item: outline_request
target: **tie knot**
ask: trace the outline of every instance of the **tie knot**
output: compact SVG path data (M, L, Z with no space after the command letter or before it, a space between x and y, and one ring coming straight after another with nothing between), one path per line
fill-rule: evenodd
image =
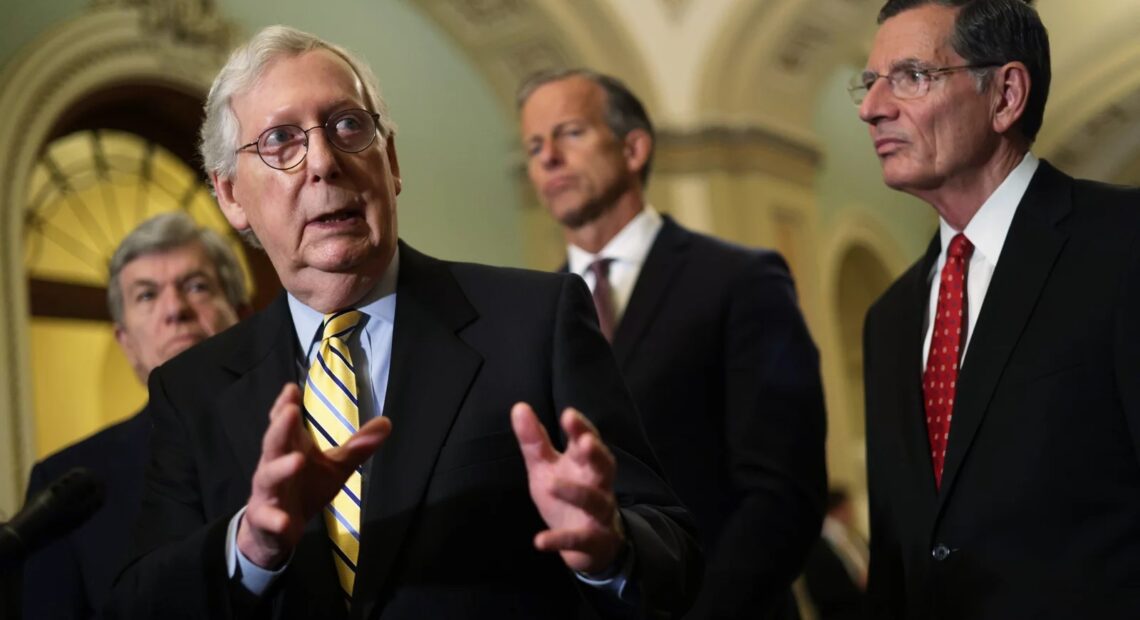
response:
M956 259L968 258L972 252L974 246L963 233L958 233L952 239L949 245L947 253L948 257Z
M598 258L587 267L594 274L596 278L608 278L609 265L615 260L612 258Z
M324 323L322 329L322 340L326 340L332 338L339 338L346 341L361 321L363 314L356 310L349 309L331 313L325 316Z

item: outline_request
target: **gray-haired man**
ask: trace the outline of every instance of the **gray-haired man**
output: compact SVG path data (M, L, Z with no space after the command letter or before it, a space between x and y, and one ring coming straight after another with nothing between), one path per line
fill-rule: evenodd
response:
M115 326L115 337L140 381L144 383L152 370L184 350L233 325L247 304L246 288L239 262L218 234L199 226L183 212L162 214L146 221L125 237L111 258L107 304ZM143 490L143 474L149 453L150 421L141 412L47 458L33 467L28 490L29 498L74 466L90 468L105 483L106 499L103 508L79 529L30 557L25 566L23 604L25 618L82 618L95 616L106 600L112 582L125 561Z

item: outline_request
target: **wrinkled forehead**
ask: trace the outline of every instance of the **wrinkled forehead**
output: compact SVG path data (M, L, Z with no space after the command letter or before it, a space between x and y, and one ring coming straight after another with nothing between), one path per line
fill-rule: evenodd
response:
M545 83L535 89L524 104L521 115L524 126L540 125L545 122L557 122L574 118L585 120L602 119L606 102L604 90L593 81L581 76L571 76Z
M960 63L961 57L952 49L951 42L957 9L938 5L926 5L904 11L884 21L876 33L867 64L867 69L882 73L901 66L930 64L944 66Z
M156 281L168 279L178 279L198 272L216 279L217 269L209 256L203 243L197 240L192 240L184 244L155 250L138 255L123 266L121 280L123 288L140 281Z
M337 102L351 102L365 108L371 108L362 81L346 60L331 50L321 48L296 54L281 54L267 62L249 87L235 94L231 99L231 106L240 117L245 103L256 102L258 108L278 109L315 102L319 105L322 100Z

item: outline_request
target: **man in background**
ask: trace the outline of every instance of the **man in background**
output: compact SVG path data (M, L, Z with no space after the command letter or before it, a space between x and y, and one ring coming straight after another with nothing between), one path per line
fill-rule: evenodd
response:
M214 232L199 226L184 212L162 214L145 221L124 238L112 256L109 267L108 306L114 325L115 337L139 380L145 385L151 370L184 350L235 324L248 303L245 282L239 263L226 243ZM142 498L144 469L149 455L150 420L141 412L52 455L33 467L26 497L30 498L73 467L87 467L105 484L106 498L103 507L84 525L28 558L24 568L23 617L28 618L96 618L108 595L113 580L124 563Z
M891 0L883 6L867 67L850 86L889 187L917 196L937 211L940 223L925 255L897 280L868 312L864 338L871 561L869 577L870 616L877 619L1140 618L1140 283L1140 191L1074 179L1034 156L1030 149L1042 125L1051 74L1048 35L1035 9L1020 0Z
M568 245L568 270L583 277L593 293L598 318L636 402L651 443L671 484L698 520L708 559L702 591L689 618L784 618L795 613L790 587L819 531L826 489L824 452L825 420L818 356L797 305L792 279L783 258L773 251L747 249L687 230L646 204L645 194L654 150L655 130L641 102L618 80L586 70L564 70L537 74L522 84L517 99L528 173L540 200L561 225Z

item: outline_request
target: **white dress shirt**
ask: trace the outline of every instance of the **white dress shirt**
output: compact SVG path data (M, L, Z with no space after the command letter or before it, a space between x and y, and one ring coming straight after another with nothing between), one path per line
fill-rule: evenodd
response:
M966 299L968 319L966 336L960 365L964 365L969 343L1016 210L1039 164L1039 160L1031 153L1027 153L1022 160L983 204L962 232L974 247L967 269ZM925 368L930 347L940 282L939 274L946 260L946 253L950 242L958 232L940 217L940 234L941 252L927 277L930 284L930 291L925 326L925 336L920 360Z
M619 323L628 304L641 269L656 237L663 224L663 217L648 204L635 217L596 254L591 253L572 244L568 245L568 270L582 277L591 291L595 288L594 274L588 267L599 258L611 258L608 278L611 286L615 325Z

